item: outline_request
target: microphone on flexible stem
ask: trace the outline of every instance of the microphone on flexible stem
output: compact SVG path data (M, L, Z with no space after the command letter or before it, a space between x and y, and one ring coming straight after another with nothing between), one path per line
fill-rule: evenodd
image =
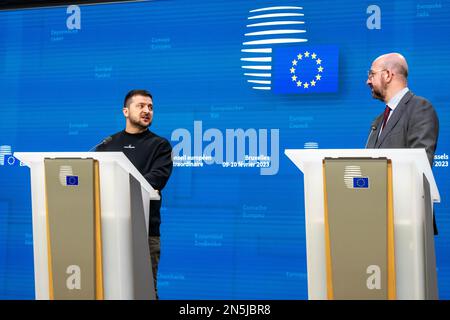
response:
M112 140L112 137L110 136L108 136L99 143L97 144L89 150L89 152L94 150L100 146L108 143Z
M375 132L377 130L377 126L376 122L378 121L374 120L371 125L371 130L367 139L366 143L365 148L367 148L368 143L373 132Z

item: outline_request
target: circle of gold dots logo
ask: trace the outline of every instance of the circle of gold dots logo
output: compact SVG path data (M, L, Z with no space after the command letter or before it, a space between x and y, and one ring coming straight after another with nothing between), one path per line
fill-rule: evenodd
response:
M322 65L322 60L318 57L316 53L311 53L307 51L306 52L298 54L296 58L291 62L292 66L290 69L290 73L294 75L291 76L292 81L299 87L304 87L302 88L307 89L311 87L315 87L318 82L322 79L322 74L324 69ZM317 68L317 74L309 81L305 81L309 79L301 79L302 74L300 68L298 64L301 61L307 61L305 60L310 59L316 63L315 68Z

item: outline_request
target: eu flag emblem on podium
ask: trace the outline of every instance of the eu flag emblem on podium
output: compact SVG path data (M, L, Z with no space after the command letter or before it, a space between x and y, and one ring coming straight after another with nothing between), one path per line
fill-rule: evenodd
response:
M279 47L274 49L273 60L273 91L280 94L287 93L301 94L316 93L324 93L337 92L338 88L338 48L335 46L291 46L287 47Z
M354 177L353 180L353 188L360 188L365 189L369 188L369 178L367 177Z
M66 185L69 186L78 186L79 184L78 180L78 176L68 176L70 175L66 176Z

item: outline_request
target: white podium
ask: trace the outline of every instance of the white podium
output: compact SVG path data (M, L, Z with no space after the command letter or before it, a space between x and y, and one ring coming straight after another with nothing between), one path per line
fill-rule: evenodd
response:
M305 213L306 229L308 283L308 299L327 299L327 279L325 247L324 202L323 158L379 158L383 157L392 160L392 173L394 220L396 288L396 299L437 299L437 289L432 222L432 204L440 202L440 196L424 149L330 149L300 150L286 149L285 154L304 174Z
M149 206L150 200L160 200L158 194L132 164L122 152L59 152L45 153L33 152L29 153L15 152L14 156L31 168L32 217L34 258L35 288L36 299L50 299L48 240L48 227L45 188L46 188L44 159L94 159L98 161L100 186L101 220L101 226L103 294L103 299L154 299L154 288L149 259L148 244L147 240L149 221Z

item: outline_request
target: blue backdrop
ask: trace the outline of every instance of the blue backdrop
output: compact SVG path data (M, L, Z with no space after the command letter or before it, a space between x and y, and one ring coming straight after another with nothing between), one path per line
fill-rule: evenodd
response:
M166 1L0 11L0 91L2 110L0 127L0 299L34 299L34 284L29 169L14 162L8 155L17 151L87 151L101 139L125 127L121 110L123 98L131 88L149 89L154 96L155 114L151 129L169 140L178 152L173 173L164 191L162 214L162 252L159 273L159 294L161 299L307 299L303 176L283 154L285 148L364 148L371 121L385 108L381 102L373 99L365 83L372 60L383 53L398 51L407 58L410 70L409 86L414 93L429 98L439 115L441 127L436 155L442 157L433 168L443 202L435 207L440 235L435 238L440 299L450 298L450 264L448 252L450 243L448 154L449 140L448 76L450 69L450 1L378 1L375 7L371 1L250 1L246 0ZM244 167L239 155L254 154L271 157L269 162L259 158L254 167ZM230 139L240 133L247 137L245 150L240 149L239 139ZM185 156L211 156L192 163ZM291 54L298 64L279 62ZM287 91L279 90L280 80L292 86ZM281 34L272 30L293 30Z

